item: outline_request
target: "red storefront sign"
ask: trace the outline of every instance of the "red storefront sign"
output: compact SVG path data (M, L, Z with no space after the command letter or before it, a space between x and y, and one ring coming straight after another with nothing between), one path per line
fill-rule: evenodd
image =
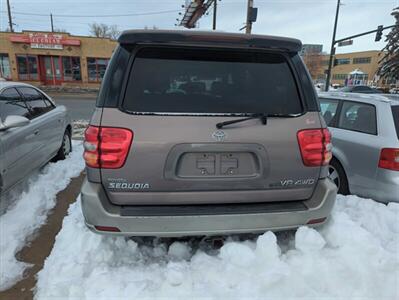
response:
M46 33L30 33L26 35L10 35L10 42L21 43L29 43L31 46L31 48L48 49L59 49L59 50L63 49L63 46L80 46L80 39L74 39L68 38L60 34Z

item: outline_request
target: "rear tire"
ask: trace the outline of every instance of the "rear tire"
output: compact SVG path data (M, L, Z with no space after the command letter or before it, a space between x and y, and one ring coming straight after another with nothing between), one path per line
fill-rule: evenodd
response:
M329 178L335 183L338 188L338 194L347 195L349 194L349 188L347 178L344 170L342 166L339 162L339 161L334 158L333 158L330 163L329 167Z
M70 130L66 129L63 136L62 144L57 154L54 158L53 161L57 161L64 160L72 151L71 135Z

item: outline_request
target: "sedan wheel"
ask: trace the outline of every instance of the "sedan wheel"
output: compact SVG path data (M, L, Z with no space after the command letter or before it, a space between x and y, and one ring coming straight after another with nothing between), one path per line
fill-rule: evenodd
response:
M72 151L71 135L69 130L66 130L64 133L62 141L62 144L58 151L57 155L52 159L53 162L61 160L64 160Z
M62 148L64 155L65 156L69 155L71 151L71 140L69 135L66 131L63 138L63 143Z

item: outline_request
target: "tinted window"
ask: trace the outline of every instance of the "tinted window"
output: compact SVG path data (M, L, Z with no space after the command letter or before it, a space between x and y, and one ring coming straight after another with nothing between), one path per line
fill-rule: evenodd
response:
M399 105L394 106L390 107L392 108L393 117L395 125L397 136L399 140Z
M376 114L375 106L371 105L362 103L345 101L343 104L341 113L340 115L338 127L344 129L377 135Z
M337 100L327 99L320 99L320 103L321 109L322 114L326 122L327 126L333 126L335 122L337 109L338 107L338 102Z
M135 58L128 84L123 105L126 110L134 112L207 113L258 113L281 114L295 114L303 112L295 80L285 57L279 54L249 52L207 50L179 49L163 49L163 50L147 48L140 51Z
M354 88L353 86L353 91L369 91L370 89L370 88L362 86L355 86Z
M0 118L3 122L5 120L7 116L14 115L29 117L29 112L24 101L22 101L20 96L15 88L9 88L5 90L0 94Z
M17 89L22 93L31 112L31 118L34 118L39 116L47 112L48 111L52 108L48 106L45 101L45 97L40 92L33 88L27 87L22 87Z
M115 51L111 59L109 66L106 71L104 77L99 93L96 106L100 106L116 107L118 103L122 88L123 81L127 67L130 54L127 50L119 46Z

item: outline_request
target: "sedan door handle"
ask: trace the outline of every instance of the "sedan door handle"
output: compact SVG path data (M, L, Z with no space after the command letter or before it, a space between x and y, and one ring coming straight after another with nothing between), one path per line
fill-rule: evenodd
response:
M25 137L27 138L24 139L28 140L33 138L39 134L39 130L35 130L33 133Z

